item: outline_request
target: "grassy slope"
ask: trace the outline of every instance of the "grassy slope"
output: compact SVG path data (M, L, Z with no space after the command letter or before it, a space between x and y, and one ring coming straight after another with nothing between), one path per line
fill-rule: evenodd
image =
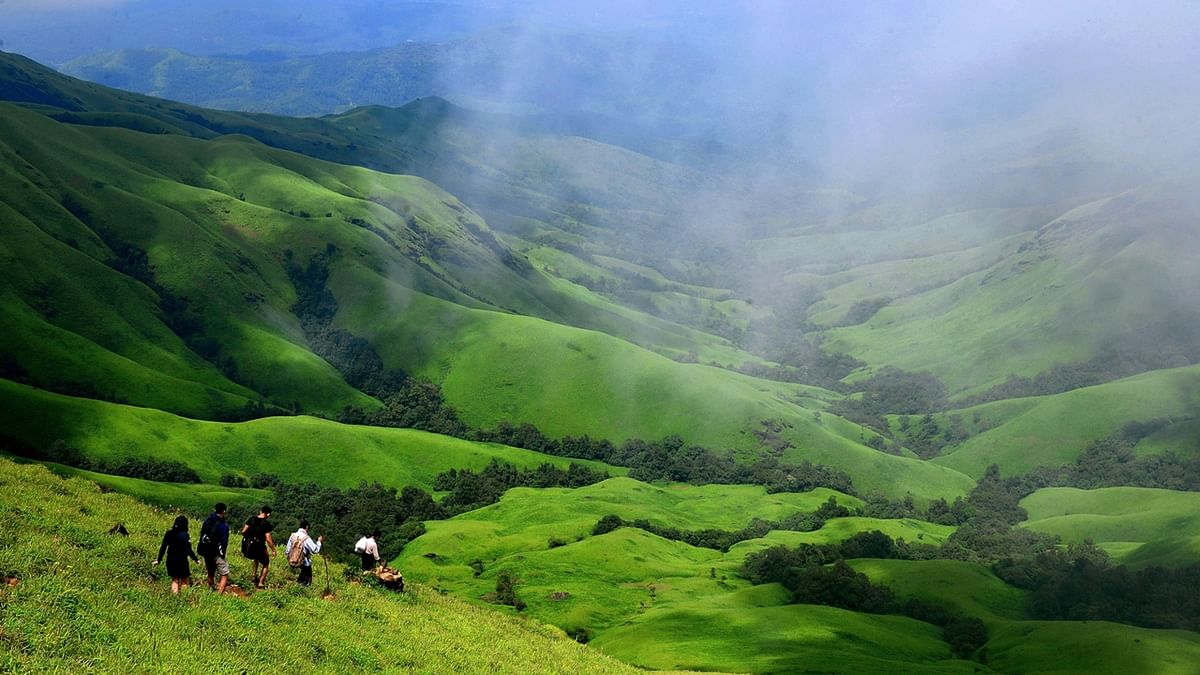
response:
M878 583L886 583L901 597L917 597L956 607L967 614L981 618L988 625L987 665L999 673L1158 673L1182 675L1193 672L1200 655L1200 635L1189 631L1148 629L1106 622L1040 621L1023 621L1025 593L1006 585L985 569L976 565L951 561L920 561L858 560L851 564Z
M953 532L955 527L930 523L913 519L882 519L853 516L828 520L821 529L812 532L772 531L762 538L745 541L732 546L727 556L731 568L736 567L748 553L772 546L784 545L793 547L803 544L818 544L837 543L859 532L878 530L894 539L903 539L908 542L941 545Z
M262 472L276 473L285 480L348 487L365 480L398 487L413 485L429 488L436 475L451 468L482 468L493 458L529 468L547 462L566 467L570 460L494 444L482 444L414 430L351 426L312 417L274 417L241 423L208 422L183 418L165 412L52 394L0 380L0 422L7 435L35 447L47 447L58 438L98 459L142 457L181 461L196 470L206 482L215 483L224 472L247 476ZM577 461L620 474L622 469L584 461Z
M1180 566L1200 561L1200 494L1148 488L1115 487L1090 490L1067 488L1044 488L1023 499L1021 503L1030 516L1023 526L1036 531L1057 535L1072 543L1090 539L1107 550L1119 561L1134 567L1161 565Z
M335 601L320 600L316 590L304 590L287 582L290 572L277 572L272 588L243 600L215 596L197 587L172 598L159 568L151 566L162 533L173 515L152 510L122 495L100 494L92 483L59 479L43 469L0 461L0 503L6 515L0 525L0 573L20 579L19 587L0 589L0 643L0 669L25 672L74 671L106 672L187 671L206 661L221 671L261 673L286 668L326 671L427 669L433 672L632 672L629 667L570 640L556 630L442 597L419 586L402 596L341 581L341 566L333 566ZM115 522L124 522L131 534L128 539L104 534ZM233 581L242 583L249 573L240 560L233 560Z
M980 618L990 626L998 622L1025 619L1026 592L1007 584L982 565L950 560L911 561L901 560L861 559L850 562L856 571L866 574L875 583L889 586L901 598L915 597L947 606L967 615Z
M977 412L984 422L994 427L975 436L933 461L974 476L980 476L989 464L998 463L1006 474L1022 473L1040 465L1055 465L1072 461L1089 442L1113 434L1128 422L1191 415L1200 401L1200 365L1182 368L1149 372L1114 382L1055 395L995 402L953 412L969 422ZM1159 450L1172 449L1176 446L1160 446Z
M1146 629L1104 622L1015 622L995 628L987 646L990 665L1000 672L1039 674L1061 673L1154 673L1158 675L1187 675L1194 672L1200 660L1200 634L1184 631Z
M861 614L830 607L806 605L718 607L699 603L649 610L627 624L599 636L592 644L604 651L641 666L658 669L685 668L710 668L764 672L859 672L966 673L977 672L978 664L954 660L935 627L904 617Z
M929 370L945 380L952 393L1001 380L1010 373L1033 375L1058 362L1082 362L1095 354L1103 342L1139 326L1159 324L1169 315L1166 305L1180 303L1190 308L1195 304L1180 290L1197 285L1196 267L1176 258L1192 250L1196 236L1185 228L1156 227L1159 223L1192 219L1167 192L1156 188L1133 191L1080 206L1041 227L1007 258L948 285L904 299L884 309L863 325L833 331L829 348L849 352L873 364L890 364L912 370Z
M363 274L333 280L337 290L352 298L336 320L377 344L385 361L440 381L447 397L471 424L489 426L503 420L534 423L551 436L586 434L615 441L635 437L654 440L675 433L690 442L717 449L733 448L745 455L755 455L761 445L755 434L765 420L781 420L791 425L780 434L795 444L783 456L790 461L812 460L848 471L861 491L875 490L898 496L910 492L920 499L964 493L972 484L966 476L945 468L872 450L858 443L859 427L833 415L823 414L819 422L812 415L824 407L816 398L829 398L834 394L806 386L767 381L703 365L683 364L599 332L558 325L536 318L465 309L454 304L406 292L399 286Z

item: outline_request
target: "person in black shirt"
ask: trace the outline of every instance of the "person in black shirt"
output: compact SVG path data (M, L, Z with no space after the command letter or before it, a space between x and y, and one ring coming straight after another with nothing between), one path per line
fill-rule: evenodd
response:
M156 566L162 562L164 554L166 554L166 569L172 580L172 593L178 593L181 587L186 588L190 582L190 569L187 558L199 563L199 559L193 551L188 532L188 519L182 515L177 517L172 528L165 533L155 562Z
M271 511L270 505L262 505L259 514L248 519L241 531L243 537L242 546L242 552L244 556L252 561L252 575L258 589L264 588L270 564L270 557L276 555L276 547L271 534L274 525L268 521ZM259 569L260 564L262 569L260 576ZM270 556L267 552L269 546Z

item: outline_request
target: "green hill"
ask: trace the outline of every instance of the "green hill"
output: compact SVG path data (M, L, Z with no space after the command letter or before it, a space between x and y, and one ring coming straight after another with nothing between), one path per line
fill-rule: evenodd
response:
M989 664L999 672L1040 674L1097 673L1155 673L1165 675L1184 675L1195 671L1195 664L1200 661L1200 635L1189 631L1153 630L1103 622L1059 622L1021 622L999 627L988 644Z
M981 431L932 461L979 477L989 464L998 463L1007 475L1023 473L1041 465L1055 465L1072 462L1089 443L1116 433L1127 423L1157 419L1186 418L1192 415L1198 402L1196 385L1200 374L1200 366L1187 367L1150 372L1117 381L1055 395L994 402L935 416L942 422L955 415ZM1139 454L1172 450L1191 453L1186 441L1167 444L1148 443L1139 449Z
M1179 353L1184 362L1195 362L1197 337L1188 327L1199 311L1192 297L1181 290L1196 286L1195 267L1182 260L1198 247L1194 228L1159 225L1194 220L1185 192L1184 180L1135 189L1077 206L1041 224L1026 217L1011 220L1008 231L1025 228L1029 235L1008 242L1008 254L928 290L904 294L862 324L829 331L828 348L851 353L872 364L888 364L915 371L929 370L944 380L952 393L1001 382L1009 374L1032 376L1060 363L1078 363L1115 350L1143 354ZM965 232L989 231L987 214L968 217Z
M1005 583L989 570L981 565L951 560L910 561L905 560L861 559L850 562L856 571L867 575L873 583L889 586L900 598L918 598L952 608L965 615L980 618L990 625L1027 618L1025 606L1028 593Z
M1023 525L1032 530L1060 536L1064 542L1074 543L1091 540L1107 550L1118 561L1135 568L1157 565L1182 566L1200 561L1200 493L1147 488L1115 487L1090 490L1068 488L1044 488L1023 499L1021 503L1030 517Z
M278 571L269 589L244 598L219 597L198 586L172 597L161 568L151 565L160 540L175 514L151 510L127 497L100 493L92 483L59 479L40 467L18 466L0 459L0 504L6 516L0 524L0 573L18 583L0 588L0 620L4 627L0 669L18 672L85 670L96 672L192 671L198 668L244 672L265 672L282 667L322 671L421 669L433 672L563 672L625 673L634 670L541 624L468 605L416 585L404 595L344 581L340 564L332 566L333 601L320 598L320 581L309 591L292 584L289 571ZM234 583L243 583L250 573L241 559L232 561ZM117 522L125 523L129 537L105 534Z
M598 637L592 644L624 660L652 669L713 668L759 672L863 672L962 673L982 672L979 664L954 660L947 645L940 641L937 628L905 617L861 614L830 607L801 605L713 608L699 604L649 610L628 623Z
M563 467L574 461L620 475L625 469L583 460L571 460L495 444L478 443L415 430L346 425L313 417L274 417L239 423L210 422L184 418L160 411L59 395L0 380L0 421L9 440L44 449L60 440L95 459L147 458L180 461L194 469L206 482L215 484L224 473L247 478L258 473L275 473L287 482L352 487L363 481L377 481L397 488L409 485L430 489L436 475L452 468L484 468L493 458L522 467L534 467L547 462Z
M755 434L768 420L783 420L789 460L810 459L843 468L865 489L929 497L963 493L970 481L953 471L872 451L855 441L861 430L833 416L813 421L827 392L750 378L720 369L677 363L613 336L510 313L513 309L536 317L586 313L618 334L642 325L627 310L599 311L513 259L482 222L451 197L425 181L320 162L230 136L213 141L66 125L11 106L5 107L0 137L15 166L4 201L18 216L3 238L17 274L6 278L10 326L4 345L17 376L35 385L201 417L227 415L260 398L301 410L334 414L346 405L378 406L315 353L291 309L298 295L286 269L319 254L330 257L328 286L339 308L332 323L370 341L388 366L426 375L443 384L449 401L472 423L533 422L552 434L587 434L619 441L632 436L655 438L678 432L691 442L753 454L761 447ZM683 333L660 333L662 348L709 350ZM99 321L84 312L112 306L123 309Z

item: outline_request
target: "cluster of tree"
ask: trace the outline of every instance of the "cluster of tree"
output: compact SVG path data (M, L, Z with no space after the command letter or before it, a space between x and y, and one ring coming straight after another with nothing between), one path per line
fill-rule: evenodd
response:
M967 520L971 512L968 508L967 502L961 497L956 497L953 503L941 498L930 501L928 507L922 509L917 507L911 495L901 499L892 499L877 493L865 496L865 504L857 511L860 516L883 519L916 519L944 525L961 525Z
M518 596L517 589L520 582L515 573L506 569L500 571L497 576L497 581L494 593L490 599L497 604L512 606L515 610L519 612L526 608L526 603Z
M856 301L848 310L845 316L834 326L839 327L855 326L864 323L874 316L877 312L891 303L892 299L888 297L880 297L882 298L867 299Z
M1010 374L1005 382L964 400L964 407L997 400L1054 394L1112 381L1150 370L1179 367L1193 363L1200 357L1200 337L1193 325L1182 335L1167 335L1161 340L1150 339L1148 335L1105 347L1097 356L1081 363L1059 363L1032 377L1027 377ZM1145 332L1153 333L1156 329L1150 328ZM1159 327L1164 332L1172 332Z
M607 515L600 519L591 531L595 535L604 534L623 526L637 528L667 539L683 542L693 546L725 551L738 542L762 537L775 528L772 523L754 518L744 529L731 531L712 528L700 530L684 530L666 526L656 525L644 519L625 521L615 515Z
M129 457L113 460L107 460L89 457L77 448L69 445L60 439L55 441L51 446L40 451L23 444L6 446L12 450L35 458L96 472L162 482L183 483L201 483L199 475L185 464L176 460L163 460L152 458L139 458Z
M440 503L449 515L476 509L497 502L508 489L515 487L531 487L540 488L561 487L576 488L596 483L609 478L607 472L593 470L581 464L571 463L566 470L545 462L535 469L518 469L514 466L494 459L479 473L468 469L451 469L438 475L434 482L434 490L449 492Z
M754 518L745 528L733 531L712 528L700 530L686 530L654 524L645 519L626 521L614 514L603 516L592 529L592 535L601 535L622 527L634 527L667 539L683 542L693 546L713 549L726 552L736 543L762 537L772 530L815 531L824 525L827 520L852 515L848 508L840 505L832 496L815 511L808 513L797 512L780 521L771 521Z
M838 391L846 391L847 387L841 380L864 363L844 353L830 353L821 347L819 336L784 332L773 322L764 333L751 333L748 329L738 345L778 365L771 366L747 363L737 369L745 374L781 381L815 385ZM764 328L763 324L751 324L757 328Z
M859 398L847 398L837 402L833 407L834 412L853 421L863 424L883 433L889 433L885 415L890 414L910 415L942 410L947 405L947 393L944 384L929 372L914 373L888 366L856 385L864 392Z
M763 458L751 463L738 462L731 452L720 454L704 447L686 444L679 436L673 435L658 441L631 439L618 447L606 439L595 439L585 436L551 439L533 425L526 423L518 425L502 422L493 429L476 431L464 435L470 440L499 443L557 456L595 460L631 468L630 477L645 481L665 480L698 484L762 484L771 492L803 492L818 487L827 487L848 494L856 494L851 480L845 472L807 462L796 464L781 463L775 458Z
M301 518L308 518L312 534L326 536L323 552L336 560L351 563L354 559L353 546L358 539L378 528L383 532L379 544L381 555L394 557L407 542L425 533L424 521L446 518L446 512L426 491L411 486L398 490L375 483L362 482L358 487L345 489L308 484L293 484L279 483L274 485L273 517L277 520L279 531L293 532ZM276 542L283 541L287 534L276 534Z
M1074 487L1085 489L1120 486L1148 487L1190 491L1200 491L1200 456L1182 457L1173 452L1143 457L1136 456L1133 451L1136 441L1136 432L1146 427L1132 424L1118 434L1089 444L1074 463L1053 467L1040 467L1013 481L1015 490L1027 494L1043 487Z
M388 394L382 397L383 407L368 413L357 407L346 407L336 418L343 423L402 428L411 428L463 438L479 439L479 432L474 432L458 418L457 411L446 403L439 387L435 384L424 379L408 378L401 382Z
M303 265L295 261L293 250L287 249L284 254L284 266L297 294L297 300L291 309L299 320L311 350L339 371L347 382L359 390L382 399L394 394L407 379L402 371L387 368L374 348L366 339L354 335L347 330L333 327L332 320L338 310L338 303L328 288L329 264L338 253L338 248L330 242L323 252L316 253Z
M1178 569L1155 567L1134 572L1123 566L1114 566L1105 553L1088 542L1060 550L1049 550L1030 558L1002 561L995 566L996 574L1009 583L1031 591L1030 612L1034 618L1053 620L1104 620L1146 627L1200 631L1200 563Z
M899 431L903 438L903 444L923 459L929 459L940 455L944 447L966 441L971 436L960 415L950 415L944 427L931 414L927 413L914 423L909 415L902 416L899 420Z
M888 548L891 539L881 533L874 532L852 544L848 541L838 545L813 546L807 545L794 549L781 546L750 554L743 565L742 575L756 584L778 582L791 592L794 603L827 605L855 611L880 614L901 614L942 627L942 637L958 658L986 660L981 650L988 640L986 628L979 619L966 616L944 606L916 599L901 600L887 587L873 584L867 576L854 570L844 561L848 558L875 557L895 557Z

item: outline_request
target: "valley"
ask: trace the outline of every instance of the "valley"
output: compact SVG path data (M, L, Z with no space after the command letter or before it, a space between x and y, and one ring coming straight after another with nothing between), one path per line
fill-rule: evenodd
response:
M629 80L647 58L721 60L648 38L543 33L525 65L545 72L545 82L500 87L498 55L528 34L499 30L465 38L356 52L255 59L170 50L114 51L75 59L59 70L0 51L0 498L11 517L0 526L0 606L0 670L187 668L214 644L230 644L219 669L259 672L285 662L321 670L376 669L421 672L869 672L958 673L1191 672L1200 657L1200 521L1200 311L1195 163L1133 161L1113 145L1087 144L1043 110L950 123L913 138L931 148L905 179L883 180L892 156L856 176L805 165L787 154L839 140L831 123L775 149L756 118L718 123L730 111L696 92L747 93L719 68ZM156 533L178 512L198 522L220 500L240 519L275 503L281 532L306 518L332 537L333 602L291 584L291 571L247 598L168 597L150 560ZM411 586L399 596L356 575L349 540L382 526L384 555ZM267 631L268 649L247 648L252 631ZM102 534L118 522L130 538ZM312 637L297 654L294 633Z

